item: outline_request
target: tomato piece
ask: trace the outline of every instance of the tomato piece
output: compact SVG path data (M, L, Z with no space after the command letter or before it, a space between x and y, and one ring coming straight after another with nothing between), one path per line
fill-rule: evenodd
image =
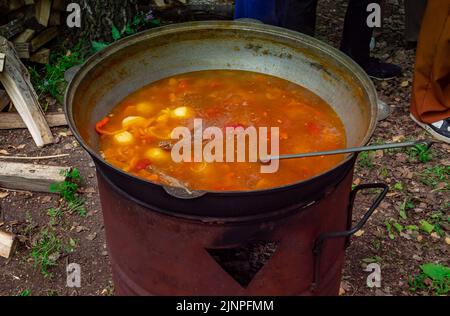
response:
M138 170L143 170L150 166L151 165L151 161L148 159L145 159L138 161L135 166L135 169Z
M306 128L309 133L310 134L317 135L321 133L322 129L317 123L313 122L310 122L306 123Z

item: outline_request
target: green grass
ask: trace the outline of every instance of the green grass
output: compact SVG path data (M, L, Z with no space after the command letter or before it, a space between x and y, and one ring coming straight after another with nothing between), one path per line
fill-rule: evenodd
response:
M17 296L22 297L26 297L31 295L31 291L28 289L26 289L24 290L17 295Z
M424 291L431 293L435 295L448 295L450 290L450 268L439 264L428 263L420 266L421 270L420 274L409 278L409 286L411 292Z
M407 211L414 208L414 203L408 199L405 199L403 203L400 206L399 212L399 216L404 220L408 219L407 218Z
M422 173L419 174L419 180L424 184L433 188L433 189L437 189L443 183L443 187L438 189L442 191L450 190L450 166L436 166L425 169Z
M55 183L50 186L50 191L54 193L58 193L65 202L65 209L71 213L77 213L80 217L85 217L87 212L85 206L85 201L77 194L79 187L83 181L78 169L74 168L69 170L64 170L61 172L65 179L62 183Z
M361 152L358 157L358 165L360 168L367 169L371 169L374 167L373 158L373 153L375 152L367 151L365 152Z
M50 218L50 223L48 223L52 226L54 226L58 224L62 218L63 214L62 210L59 208L51 208L47 210L47 214Z
M50 57L50 63L46 65L43 69L32 67L29 68L32 83L36 91L39 96L46 95L50 95L52 96L61 103L63 102L63 95L66 88L67 84L64 78L64 75L67 70L72 67L83 63L85 59L84 52L84 44L80 42L69 50L55 50ZM45 111L45 104L44 109Z
M424 144L419 144L414 147L410 148L409 147L406 151L412 161L416 161L424 163L430 162L432 159L432 152L431 148Z
M59 254L62 249L62 244L59 238L53 231L49 231L48 229L43 229L39 234L38 238L36 242L32 247L31 252L31 257L34 261L34 267L39 268L42 274L46 278L51 278L50 268L56 266L56 260L51 257Z

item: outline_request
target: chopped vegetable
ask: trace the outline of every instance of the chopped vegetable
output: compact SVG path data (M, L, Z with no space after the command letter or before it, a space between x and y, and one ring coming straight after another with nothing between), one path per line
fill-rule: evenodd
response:
M144 126L147 122L147 121L144 117L136 116L129 116L122 120L122 127L126 129L134 125L137 126Z
M114 137L114 139L118 144L123 145L129 145L133 143L134 142L134 138L132 134L130 132L126 131L118 133Z
M172 111L171 116L174 118L186 118L190 117L192 110L189 108L185 106L181 107L179 107Z
M152 103L148 102L141 102L136 105L136 109L141 115L148 116L154 113L155 108Z
M152 148L148 150L147 150L145 154L145 156L153 162L162 162L168 160L170 156L167 152L159 148Z
M96 123L95 128L97 133L101 135L104 134L110 134L102 129L107 125L110 120L110 118L109 117L105 117L100 121Z

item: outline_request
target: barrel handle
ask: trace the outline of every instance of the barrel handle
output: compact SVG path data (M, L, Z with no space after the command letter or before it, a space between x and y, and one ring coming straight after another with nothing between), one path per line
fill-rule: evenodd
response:
M350 237L362 228L386 196L389 190L389 186L381 183L379 184L365 184L355 187L352 191L350 196L349 213L347 227L348 231L336 232L328 232L320 234L318 238L315 241L313 250L314 260L314 276L311 290L314 291L319 286L320 280L320 261L323 245L326 240L330 238L339 238L346 237L345 249L350 245ZM354 204L357 194L361 191L370 189L381 189L383 190L377 197L370 208L356 226L352 227L352 216Z

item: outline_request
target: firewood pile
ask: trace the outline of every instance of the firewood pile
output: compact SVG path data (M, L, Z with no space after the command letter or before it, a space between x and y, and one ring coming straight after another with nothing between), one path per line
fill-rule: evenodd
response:
M66 9L65 4L65 0L0 0L0 35L12 42L19 58L36 63L45 64L49 62L50 52L49 43L58 35L62 19L62 15Z

